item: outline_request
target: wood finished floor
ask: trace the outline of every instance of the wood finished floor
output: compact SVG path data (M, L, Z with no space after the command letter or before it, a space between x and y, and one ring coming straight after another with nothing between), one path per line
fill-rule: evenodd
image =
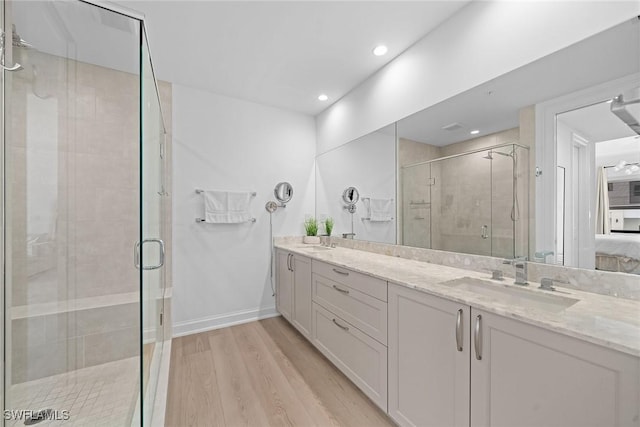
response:
M379 409L281 316L260 321L173 339L169 385L166 413L166 426L368 426L394 426L388 417Z

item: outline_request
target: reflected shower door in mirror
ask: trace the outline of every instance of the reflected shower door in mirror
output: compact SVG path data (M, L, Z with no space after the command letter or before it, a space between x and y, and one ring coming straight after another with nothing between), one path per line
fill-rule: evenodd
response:
M401 165L400 182L402 224L401 243L410 246L464 253L512 258L526 253L526 220L522 221L522 214L528 211L527 181L528 171L528 149L514 144L507 144L453 154L415 164ZM425 157L439 154L443 148L450 153L468 148L467 142L441 147L401 138L399 142L400 160L415 158L419 152Z
M394 124L321 154L316 157L316 217L321 221L329 217L334 219L334 235L370 241L396 244L396 211L395 207L396 181L396 140ZM355 203L347 203L344 195L347 188L357 189L359 198L355 199L355 191L351 191L349 195Z
M565 249L555 257L557 263L577 267L640 274L640 201L635 197L640 187L640 125L640 86L625 90L623 81L618 88L614 85L604 89L602 101L557 114L556 119L556 160L558 167L566 171L566 178L556 176L557 192L557 246Z

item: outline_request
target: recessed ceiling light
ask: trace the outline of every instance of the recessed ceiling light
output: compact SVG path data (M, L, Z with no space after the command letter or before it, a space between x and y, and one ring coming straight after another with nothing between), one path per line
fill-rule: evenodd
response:
M325 94L321 94L318 96L318 100L322 101L326 101L328 100L328 96Z
M373 54L376 56L380 56L384 55L388 52L388 48L384 45L377 45L373 50Z
M471 133L469 134L475 135L480 133L480 131L478 130L473 130L469 132Z

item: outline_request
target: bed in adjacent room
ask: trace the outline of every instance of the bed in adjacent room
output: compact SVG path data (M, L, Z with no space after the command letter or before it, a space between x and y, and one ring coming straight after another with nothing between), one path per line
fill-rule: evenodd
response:
M595 242L596 262L596 269L600 270L622 272L636 274L640 274L640 233L614 233L606 235L597 234Z

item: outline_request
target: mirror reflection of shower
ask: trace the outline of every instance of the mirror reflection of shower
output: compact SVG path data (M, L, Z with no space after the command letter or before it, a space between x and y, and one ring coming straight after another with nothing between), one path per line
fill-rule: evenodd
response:
M509 153L504 153L499 151L493 150L489 150L483 158L493 160L493 155L495 154L507 157L511 157L513 162L512 175L513 183L512 181L513 199L511 213L511 220L515 222L520 219L520 212L518 196L518 163L517 154L516 150L513 150Z

